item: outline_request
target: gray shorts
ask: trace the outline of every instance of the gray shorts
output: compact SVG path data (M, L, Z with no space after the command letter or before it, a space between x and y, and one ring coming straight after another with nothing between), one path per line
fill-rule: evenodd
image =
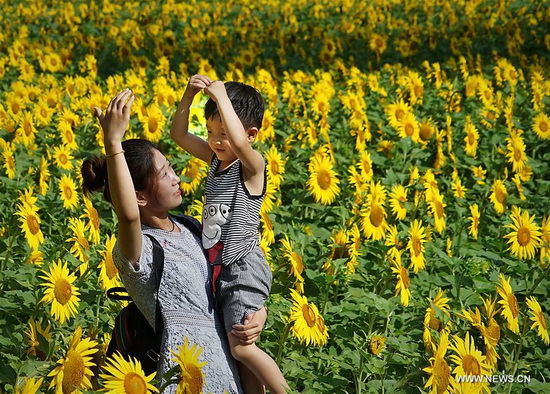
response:
M218 311L222 315L226 332L231 332L233 324L242 324L248 314L252 313L262 308L269 294L271 288L272 276L271 270L266 261L263 252L260 247L255 247L244 257L227 266L223 266L218 279L216 300Z

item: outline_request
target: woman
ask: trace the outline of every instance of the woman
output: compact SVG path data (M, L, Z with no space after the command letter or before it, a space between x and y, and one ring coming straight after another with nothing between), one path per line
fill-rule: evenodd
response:
M184 345L184 339L203 348L199 361L208 363L203 367L204 379L203 392L241 392L238 374L226 342L223 327L213 312L208 284L211 273L198 239L187 228L170 217L169 211L179 206L182 200L179 184L180 180L165 157L154 144L145 140L130 140L121 142L129 122L130 110L134 97L129 89L125 89L111 100L105 114L98 108L94 108L104 133L105 158L92 158L85 161L82 166L83 188L86 193L104 188L104 197L113 204L118 218L118 239L113 252L113 257L126 288L144 315L154 328L155 308L155 280L153 272L152 242L145 234L150 234L158 240L164 251L164 271L158 297L161 306L164 328L161 350L162 355L158 371L161 376L175 365L174 356L169 350L178 351L178 346ZM256 313L246 325L235 326L235 335L245 343L250 343L256 340L265 321L265 309ZM172 385L164 392L175 392L176 385Z

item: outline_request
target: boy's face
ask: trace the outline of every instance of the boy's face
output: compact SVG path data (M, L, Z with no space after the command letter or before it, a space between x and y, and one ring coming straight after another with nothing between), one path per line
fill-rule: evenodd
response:
M220 116L214 116L206 120L206 125L208 133L207 141L210 147L214 152L217 156L220 161L233 161L237 159L237 157L232 148L228 139L222 122Z

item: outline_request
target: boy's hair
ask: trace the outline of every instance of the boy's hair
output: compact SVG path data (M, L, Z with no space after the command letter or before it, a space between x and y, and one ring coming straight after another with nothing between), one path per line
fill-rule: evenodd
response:
M261 95L258 90L251 86L240 82L226 82L225 87L229 98L238 117L242 123L245 130L251 127L261 128L264 114L264 103ZM218 107L211 97L205 104L204 114L206 119L210 119L214 116L219 116Z

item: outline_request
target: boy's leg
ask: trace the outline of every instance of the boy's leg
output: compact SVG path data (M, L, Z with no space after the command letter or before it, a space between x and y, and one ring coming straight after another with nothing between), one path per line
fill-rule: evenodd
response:
M239 372L241 385L243 389L245 394L265 394L265 387L252 371L246 367L246 365L239 361L236 362Z
M233 357L251 371L256 378L269 389L272 394L285 394L289 388L285 379L274 360L266 353L254 344L248 345L241 344L239 339L230 333L228 333L228 340ZM243 387L247 393L247 382L243 382ZM251 384L257 384L250 379ZM250 391L252 394L254 391Z

